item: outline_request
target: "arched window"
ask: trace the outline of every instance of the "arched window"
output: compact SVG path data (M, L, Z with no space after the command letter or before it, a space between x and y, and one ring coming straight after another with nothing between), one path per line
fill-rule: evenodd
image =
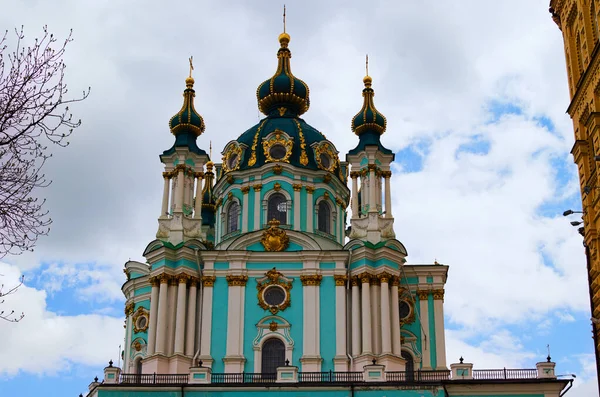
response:
M227 234L239 230L239 215L240 209L238 203L234 201L229 206L227 214Z
M319 231L326 233L331 234L331 209L328 203L323 199L318 205L318 224L317 226Z
M261 368L261 372L263 375L263 379L266 376L272 376L274 381L276 377L277 367L281 367L285 365L285 345L280 339L274 338L265 340L262 347Z
M278 220L282 226L283 225L287 224L287 202L286 198L283 194L279 193L275 193L269 197L268 202L267 219L267 223L274 219Z
M405 366L406 376L406 381L410 381L414 380L414 361L413 357L408 351L402 350L401 352L401 356L406 362Z

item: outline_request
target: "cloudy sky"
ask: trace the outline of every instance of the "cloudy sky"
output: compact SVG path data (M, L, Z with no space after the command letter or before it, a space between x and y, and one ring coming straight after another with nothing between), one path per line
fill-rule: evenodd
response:
M597 396L584 258L581 237L562 213L567 208L580 209L577 177L570 150L573 144L572 125L566 113L568 94L561 33L548 14L548 0L374 1L287 1L293 72L311 87L311 108L303 118L328 136L343 155L357 143L349 128L351 118L360 108L364 58L368 52L377 108L389 119L383 143L395 151L393 194L396 235L409 250L409 263L441 262L450 266L445 302L448 360L455 363L461 355L478 368L532 368L546 357L548 343L559 374L577 374L577 396ZM0 388L13 395L77 396L111 359L116 361L123 334L122 266L128 259L143 260L141 253L156 231L162 191L160 152L173 144L167 120L180 109L189 56L194 55L197 107L208 127L198 144L206 150L212 140L216 161L223 146L258 121L255 87L275 72L282 3L273 1L72 1L2 0L1 30L23 25L29 42L41 34L44 23L61 39L73 28L75 41L66 50L67 78L73 95L91 86L91 97L71 109L84 121L68 148L57 150L45 169L54 181L44 192L54 222L51 235L40 240L35 253L3 259L0 269L3 284L12 284L24 273L27 283L3 305L27 313L20 324L0 323Z

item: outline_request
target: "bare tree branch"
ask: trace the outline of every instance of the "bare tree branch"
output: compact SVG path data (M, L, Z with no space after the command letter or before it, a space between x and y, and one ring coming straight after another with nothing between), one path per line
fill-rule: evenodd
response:
M43 166L52 155L47 153L49 143L64 147L69 144L67 139L80 124L80 120L74 121L68 104L86 99L90 93L89 88L78 98L67 98L68 90L64 79L66 66L63 60L67 45L73 41L71 32L62 44L44 26L42 39L36 38L32 45L25 47L23 28L16 30L16 50L8 51L7 30L0 40L0 259L8 254L20 254L25 251L32 251L39 236L47 235L52 221L44 207L45 200L37 198L38 189L49 186L50 182L42 171Z
M10 322L18 322L24 318L24 313L19 314L15 314L14 309L9 312L5 312L4 310L0 310L0 319ZM4 291L5 286L4 284L0 285L0 304L3 304L5 300L3 298L8 295L12 294L16 292L18 288L22 286L24 281L24 276L21 276L18 284L12 287L6 291Z

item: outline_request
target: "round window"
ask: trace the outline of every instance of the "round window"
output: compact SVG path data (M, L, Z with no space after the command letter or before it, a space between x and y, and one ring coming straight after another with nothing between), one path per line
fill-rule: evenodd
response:
M268 305L275 306L281 305L285 301L286 295L285 291L280 287L276 286L272 286L267 288L264 292L264 300Z
M408 302L403 300L399 302L399 316L401 320L405 319L406 318L410 315L411 309L411 308Z
M326 153L321 153L319 157L322 168L329 169L331 165L331 160L330 156Z
M283 145L279 144L274 144L269 150L269 154L272 158L277 160L282 159L286 156L287 151L286 149Z
M236 153L234 153L230 155L228 159L228 167L230 170L234 169L237 165L239 158L238 154Z
M136 324L137 328L141 330L141 329L145 329L147 324L147 320L146 316L140 316L137 321Z

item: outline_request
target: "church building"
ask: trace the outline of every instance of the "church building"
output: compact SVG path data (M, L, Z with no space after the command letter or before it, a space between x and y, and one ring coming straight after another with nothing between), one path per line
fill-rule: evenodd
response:
M156 237L143 251L146 262L129 261L125 265L126 281L122 288L126 301L125 345L120 366L111 361L104 371L104 380L95 379L89 386L89 397L238 395L256 396L268 393L290 397L316 395L339 396L562 396L573 381L557 378L550 356L530 369L479 369L455 356L447 360L444 329L444 290L449 268L441 263L410 265L406 247L395 238L391 185L393 154L380 140L386 130L386 118L374 105L373 79L366 75L361 99L356 92L357 113L350 121L355 143L349 152L341 155L332 141L302 118L310 106L308 85L291 72L290 35L280 34L275 73L256 88L258 107L265 117L224 146L220 162L212 162L202 135L211 135L194 106L194 78L188 76L181 109L168 121L175 143L159 156L164 165L162 207L156 210L159 219Z

